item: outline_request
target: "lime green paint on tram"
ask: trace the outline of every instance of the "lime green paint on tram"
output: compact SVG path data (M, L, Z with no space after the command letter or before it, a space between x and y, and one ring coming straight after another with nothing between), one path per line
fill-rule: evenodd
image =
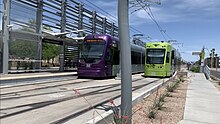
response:
M177 51L177 50L173 48L171 44L166 42L151 42L146 44L146 51L145 66L145 70L144 75L147 76L165 77L170 76L177 70L177 65L181 64L180 63L180 55Z

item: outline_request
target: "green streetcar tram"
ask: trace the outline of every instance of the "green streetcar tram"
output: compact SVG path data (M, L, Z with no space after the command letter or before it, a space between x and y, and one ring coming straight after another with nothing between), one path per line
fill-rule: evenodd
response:
M172 44L165 42L161 41L163 42L151 42L146 44L146 54L145 65L145 69L144 76L155 77L167 77L171 76L176 72L174 71L180 70L180 66L181 60L180 54L176 49L172 47Z

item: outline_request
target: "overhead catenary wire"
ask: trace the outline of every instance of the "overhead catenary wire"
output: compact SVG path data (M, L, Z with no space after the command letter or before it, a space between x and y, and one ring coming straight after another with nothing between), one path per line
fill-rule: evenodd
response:
M154 16L154 15L150 7L148 6L150 5L145 5L144 7L143 3L144 4L142 1L136 0L135 0L141 7L149 16L151 20L155 23L160 33L166 42L166 39L167 41L166 37L170 39L173 39L165 32L167 31L163 29L159 24ZM146 7L148 8L146 10L145 6Z
M149 11L145 8L146 7L141 4L143 3L137 0L135 1L138 2L138 3L141 7L149 16L152 20L157 26L158 29L165 41L166 41L166 39L164 35L165 34L163 34L161 29L163 29L161 27L156 20L151 14L150 12L147 12Z
M110 13L101 8L88 0L83 0L94 6L100 10L102 11L100 12L99 10L100 13L104 15L110 17L108 16L112 17L110 18L112 21L117 23L118 21L117 20L119 19ZM135 28L131 26L128 27L130 27L130 31L134 32L132 33L138 33L136 32L141 33L142 33L142 32ZM94 9L96 8L92 7L81 0L78 0L81 2L87 5L88 6L89 6Z
M166 30L163 30L163 29L158 23L156 20L154 15L150 7L148 5L147 7L148 9L153 18L155 22L159 27L162 32L170 39L172 39L166 32Z

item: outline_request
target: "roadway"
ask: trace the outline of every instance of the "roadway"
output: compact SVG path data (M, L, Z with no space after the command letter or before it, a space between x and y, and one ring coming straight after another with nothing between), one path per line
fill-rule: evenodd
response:
M210 69L211 75L212 75L220 79L220 68L216 69L218 70L214 69Z

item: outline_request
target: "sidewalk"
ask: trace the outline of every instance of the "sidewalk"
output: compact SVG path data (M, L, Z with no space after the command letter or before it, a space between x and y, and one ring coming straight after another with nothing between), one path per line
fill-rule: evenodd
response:
M205 78L204 74L200 73L190 73L189 71L190 81L190 82L188 86L186 100L184 115L183 120L178 124L220 124L220 91L216 88L214 86L210 81Z

